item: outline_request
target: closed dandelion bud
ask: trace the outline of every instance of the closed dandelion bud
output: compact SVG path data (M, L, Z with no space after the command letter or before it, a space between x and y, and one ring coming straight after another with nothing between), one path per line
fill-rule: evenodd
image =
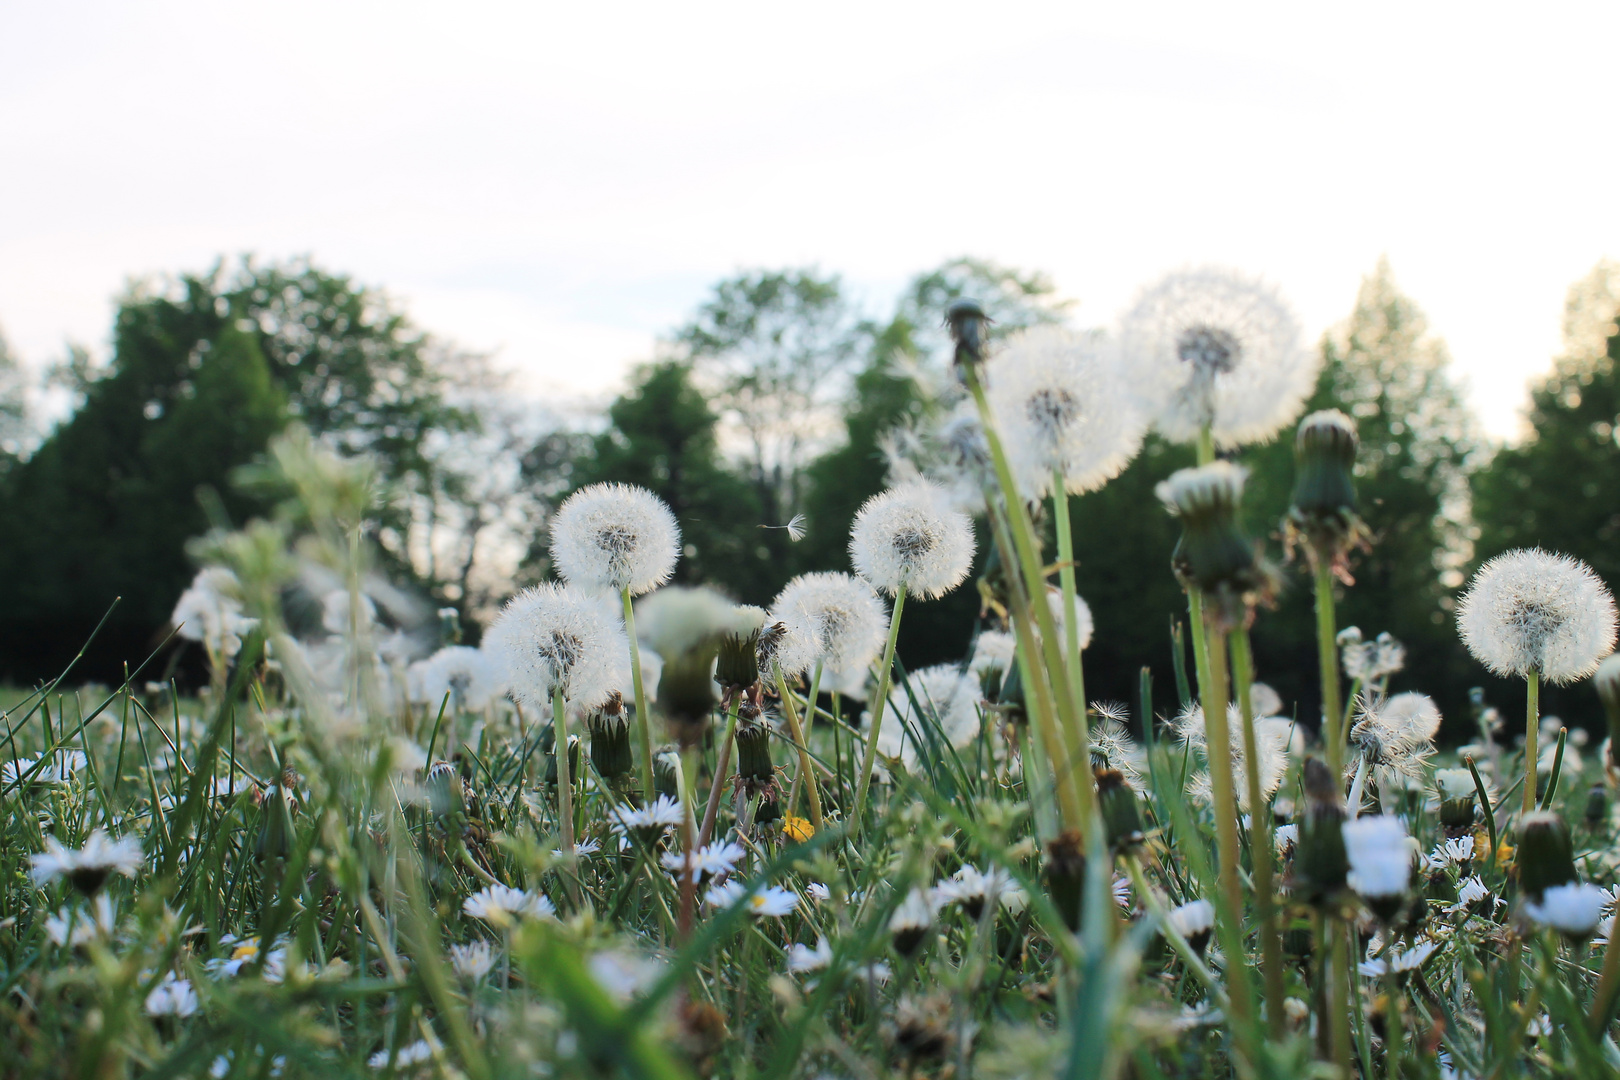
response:
M923 945L934 918L934 904L925 892L913 888L891 917L889 927L893 947L898 954L904 957L910 957L916 954Z
M1221 614L1228 622L1237 622L1243 609L1270 597L1275 590L1274 572L1257 555L1255 545L1245 536L1237 517L1247 470L1231 462L1217 461L1205 466L1180 470L1156 487L1156 493L1169 511L1181 519L1184 531L1173 557L1174 566L1185 583L1196 586L1220 601Z
M1048 892L1068 928L1076 932L1080 925L1087 864L1080 833L1076 830L1066 830L1047 843L1045 875Z
M1307 801L1306 813L1298 828L1291 869L1293 891L1308 903L1319 906L1329 903L1345 887L1349 865L1342 829L1345 814L1337 783L1328 767L1317 757L1306 758L1303 768L1303 780Z
M461 643L463 635L459 610L453 607L444 607L437 610L442 638L447 645L454 645Z
M763 796L755 812L754 819L755 824L761 826L769 825L781 819L782 815L781 800L779 794L774 796Z
M1595 827L1603 822L1607 815L1608 810L1606 790L1602 784L1594 784L1589 788L1584 811L1585 820L1589 825Z
M1576 876L1572 836L1562 819L1550 812L1535 812L1525 816L1519 827L1519 841L1516 859L1519 887L1527 895L1538 902L1546 889L1575 882Z
M977 301L965 298L954 301L947 310L946 321L955 347L954 361L958 366L982 362L985 330L990 320L982 307Z
M759 679L758 653L760 642L760 632L755 630L746 635L734 633L724 636L720 641L714 679L727 694L732 694L753 686Z
M262 823L256 846L256 855L260 861L275 858L287 858L291 853L291 830L290 815L281 787L277 785L270 788L261 805Z
M770 731L756 707L745 703L740 709L739 722L735 734L739 781L746 785L767 785L775 780L775 769L770 750ZM740 713L747 712L753 714L744 718Z
M1471 771L1464 769L1443 769L1436 772L1435 778L1440 798L1440 822L1448 837L1462 836L1473 829L1476 813L1476 788Z
M657 700L669 721L672 733L683 747L695 746L701 740L716 702L711 675L714 652L708 648L699 648L667 659L660 676Z
M547 750L547 767L545 777L545 783L548 788L555 789L558 783L559 774L553 734L550 738L542 735L542 749ZM580 740L578 735L568 735L568 754L570 779L576 786L579 779L579 758Z
M682 797L679 788L679 754L672 750L664 750L654 754L654 775L656 795L678 800Z
M633 771L633 758L629 727L622 696L616 691L602 707L586 716L586 725L591 741L590 751L592 763L598 774L605 780L612 782L628 775Z
M1607 715L1609 732L1607 760L1603 764L1610 770L1620 770L1620 652L1611 655L1600 663L1593 677L1594 684Z
M1314 554L1334 559L1357 537L1361 527L1357 518L1353 472L1358 446L1358 438L1353 420L1338 410L1325 410L1308 415L1299 426L1295 443L1296 479L1288 521L1291 530L1303 534Z
M1109 846L1116 851L1129 849L1140 845L1144 839L1140 814L1135 793L1121 771L1113 769L1100 769L1095 772L1099 806L1102 816Z

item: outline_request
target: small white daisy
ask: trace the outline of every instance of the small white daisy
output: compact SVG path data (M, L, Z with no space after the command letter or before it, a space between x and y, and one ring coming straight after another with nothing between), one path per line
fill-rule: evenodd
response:
M190 981L176 976L170 971L145 998L145 1009L148 1015L155 1017L167 1016L188 1017L196 1012L199 1004L197 995Z
M1566 884L1545 888L1540 903L1526 899L1523 910L1533 920L1551 927L1568 936L1579 938L1588 937L1597 929L1607 896L1604 890L1591 884Z
M488 886L464 900L463 911L469 916L483 920L497 926L506 926L516 917L555 918L556 909L547 897L501 884Z
M635 807L627 804L611 807L608 811L608 816L613 832L622 835L634 833L645 838L655 838L684 822L684 810L682 804L666 795L661 795L647 807Z
M457 977L468 983L476 983L489 973L493 966L494 960L493 950L487 941L478 941L469 944L453 945L449 947L449 957L452 968Z
M718 877L730 873L745 856L745 849L733 842L716 842L706 846L695 854L692 861L699 880ZM686 861L686 852L663 852L660 863L674 876L684 872Z
M113 841L102 829L96 829L86 840L83 848L76 850L65 847L53 835L45 838L46 851L31 856L31 877L35 885L41 887L59 878L64 878L83 894L94 895L114 872L133 878L144 860L140 842L132 836L125 836Z
M805 894L818 903L826 902L831 899L831 892L827 885L815 882L811 882L806 885Z
M1426 941L1409 949L1395 952L1388 958L1381 957L1363 961L1358 964L1358 970L1364 977L1375 978L1391 972L1400 973L1415 970L1428 960L1439 947L1438 942Z
M803 974L822 970L831 963L833 955L832 946L824 935L818 937L817 943L813 948L800 943L793 944L787 951L787 966L790 973Z
M425 1040L419 1040L400 1048L392 1058L392 1064L396 1069L425 1063L431 1060L433 1055L433 1047ZM390 1067L390 1052L385 1049L372 1054L368 1060L368 1065L374 1069L380 1070Z

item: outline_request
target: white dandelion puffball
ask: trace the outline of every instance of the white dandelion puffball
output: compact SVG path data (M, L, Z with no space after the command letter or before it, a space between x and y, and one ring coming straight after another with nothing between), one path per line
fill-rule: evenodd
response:
M1063 477L1066 490L1074 494L1095 490L1119 474L1138 452L1147 425L1122 373L1117 348L1099 335L1080 335L1059 326L1046 325L1026 330L1012 337L985 367L988 400L1017 484L1026 498L1037 499L1051 492L1055 473Z
M1572 936L1581 937L1590 936L1597 928L1603 910L1609 899L1608 893L1596 885L1572 883L1545 888L1541 903L1526 899L1524 909L1529 918Z
M634 612L638 640L664 657L679 656L704 643L729 633L746 633L759 624L749 625L750 613L716 590L706 587L669 586L658 590L636 602Z
M870 498L860 509L852 526L850 546L852 561L859 576L893 596L902 588L930 599L945 595L961 583L969 571L976 546L970 518L952 507L945 489L925 481L914 481L889 489Z
M1077 593L1074 599L1076 611L1076 623L1078 647L1082 650L1088 648L1094 633L1094 623L1090 607ZM1048 603L1053 616L1056 631L1061 642L1066 640L1066 614L1065 605L1061 589L1049 586L1047 592Z
M1006 673L1010 671L1016 657L1016 640L1013 634L1001 631L987 630L980 633L976 640L969 666L970 673L981 677L992 670Z
M941 737L952 747L960 749L971 744L980 732L979 706L980 694L977 680L950 664L941 664L910 673L905 684L891 687L877 742L878 749L887 757L899 757L908 769L915 769L920 759L920 746L935 747ZM862 718L863 729L870 729L872 715L867 711Z
M412 698L435 709L449 696L449 707L453 710L481 711L506 689L504 668L501 662L477 647L451 645L440 649L429 657L412 665L406 672Z
M572 584L640 595L668 581L679 553L679 527L665 502L644 488L617 484L596 484L577 491L558 508L551 524L551 555L561 577Z
M1472 655L1496 675L1525 677L1533 670L1553 684L1566 684L1589 676L1616 645L1617 610L1608 589L1586 564L1574 558L1537 549L1519 549L1493 558L1480 568L1459 603L1457 621L1460 634Z
M1258 763L1256 773L1262 797L1268 799L1277 791L1287 769L1290 730L1282 724L1263 723L1256 720L1255 737ZM1227 719L1234 792L1241 809L1250 810L1244 734L1241 712L1235 703L1228 707ZM1198 750L1208 760L1208 738L1204 714L1200 706L1192 705L1184 708L1171 725L1186 746ZM1188 780L1188 792L1194 799L1206 805L1213 804L1213 788L1209 772L1201 769Z
M629 645L621 622L602 599L569 586L547 583L527 589L508 601L486 635L485 648L502 663L511 693L524 705L539 711L549 707L553 693L559 691L568 703L580 709L597 709L615 689L622 692Z
M1269 286L1222 267L1202 267L1174 272L1142 292L1121 323L1121 348L1139 399L1159 431L1174 442L1192 442L1207 424L1217 445L1227 449L1267 440L1299 416L1315 384L1321 356L1302 346L1299 323L1285 302Z
M782 661L784 670L803 670L818 662L828 669L863 672L878 658L886 642L889 621L882 601L867 581L839 571L802 574L789 581L772 603L767 623L782 623L788 633Z

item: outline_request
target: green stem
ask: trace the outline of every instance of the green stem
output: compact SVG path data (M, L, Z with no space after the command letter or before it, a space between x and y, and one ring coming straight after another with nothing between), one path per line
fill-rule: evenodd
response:
M655 776L646 697L644 687L630 590L627 586L621 593L624 621L629 643L632 680L636 711L637 731L641 752L641 763L644 797L650 805L656 798Z
M1242 877L1239 866L1240 841L1237 829L1238 814L1234 792L1230 732L1227 716L1228 700L1225 636L1218 632L1207 633L1209 680L1201 686L1206 735L1206 752L1210 776L1216 832L1220 887L1224 895L1226 909L1221 920L1222 944L1227 954L1233 1011L1236 1019L1247 1021L1251 1004L1244 944Z
M906 596L906 586L903 580L896 591L889 633L880 669L878 682L871 712L872 717L863 752L860 775L852 812L853 829L862 830L862 817L875 761L877 741L888 696L899 628Z
M1526 676L1527 686L1525 760L1525 783L1523 797L1523 809L1526 815L1536 810L1537 785L1537 759L1538 755L1537 740L1539 729L1539 671L1533 667Z
M561 822L562 849L565 854L572 854L575 846L573 811L572 785L569 764L567 712L562 693L558 688L553 690L554 737L554 751L557 763L558 803Z
M792 816L796 807L796 795L801 781L806 786L811 826L818 833L822 827L822 807L812 761L807 746L805 734L800 722L793 700L779 666L773 664L776 685L788 724L790 734L798 753L799 765L799 776L793 787L794 796L790 797L787 815ZM815 682L819 682L821 667L818 663L807 706L807 718L813 717L816 689Z
M1620 935L1611 932L1606 948L1598 987L1591 1006L1589 1024L1594 1038L1601 1038L1612 1016L1616 1000L1620 995L1620 947L1616 944Z
M1329 559L1320 556L1315 559L1315 599L1320 677L1324 716L1323 740L1327 753L1327 763L1330 773L1342 780L1343 764L1342 699L1339 678L1335 605L1332 586L1332 571Z
M1400 975L1394 970L1392 954L1386 978L1387 982L1386 997L1385 1026L1386 1030L1385 1059L1386 1070L1389 1080L1401 1080L1400 1064L1404 1039L1402 1021L1402 997L1398 981Z
M1089 730L1077 612L1076 583L1072 530L1065 479L1060 472L1054 472L1053 481L1054 514L1060 571L1060 585L1065 618L1064 629L1064 657L1066 674L1074 697L1074 706L1079 720L1078 726L1081 742L1069 748L1077 761L1089 759Z
M1080 773L1074 786L1079 807L1081 835L1088 835L1094 800L1087 738L1081 717L1076 714L1073 692L1064 665L1061 640L1046 595L1045 577L1032 523L1014 478L974 364L962 366L963 379L974 399L1007 512L1009 529L1028 593L1027 604L1034 623L1040 630L1040 645L1053 690L1058 714L1068 746L1081 749L1076 758L1066 754L1052 762L1059 772Z
M727 726L718 747L715 774L697 842L698 851L707 845L712 838L723 789L727 777L736 728L738 724L739 701L734 700L728 711Z
M1282 938L1277 922L1273 877L1274 852L1270 809L1262 793L1259 772L1259 750L1251 701L1253 666L1248 629L1239 627L1230 633L1232 666L1243 730L1246 784L1251 823L1250 838L1254 887L1262 951L1264 989L1268 1026L1273 1040L1280 1040L1286 1035L1284 1005L1285 997Z

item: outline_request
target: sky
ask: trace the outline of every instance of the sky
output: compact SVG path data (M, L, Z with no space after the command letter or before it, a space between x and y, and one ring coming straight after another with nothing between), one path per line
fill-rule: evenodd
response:
M1349 314L1360 278L1384 255L1450 349L1488 431L1511 437L1529 380L1558 352L1565 291L1603 256L1620 256L1613 43L1620 35L1620 5L1356 4L522 4L83 2L44 4L0 0L0 327L26 363L45 365L74 340L105 356L114 300L130 279L207 268L220 254L300 255L389 290L425 329L496 356L524 393L552 402L610 392L718 279L741 268L812 265L841 274L870 315L884 316L909 276L963 253L1048 272L1087 326L1109 323L1143 284L1179 265L1218 261L1267 277L1292 301L1312 339Z

